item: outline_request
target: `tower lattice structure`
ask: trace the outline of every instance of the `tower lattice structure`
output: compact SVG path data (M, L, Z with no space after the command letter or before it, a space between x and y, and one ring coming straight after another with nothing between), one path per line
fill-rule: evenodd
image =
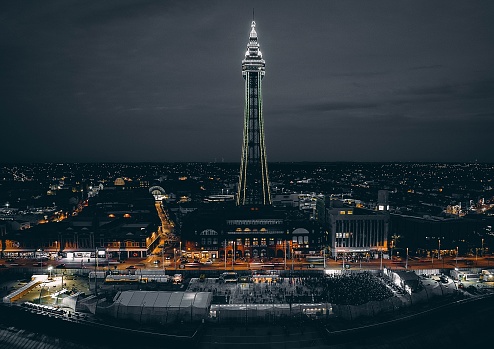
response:
M239 181L237 197L237 205L251 205L255 206L264 205L271 205L271 200L266 153L264 131L262 90L262 80L265 74L265 62L262 58L262 54L259 48L255 21L252 21L250 34L244 61L242 59L242 75L245 81L245 95L244 116L243 139L242 152Z

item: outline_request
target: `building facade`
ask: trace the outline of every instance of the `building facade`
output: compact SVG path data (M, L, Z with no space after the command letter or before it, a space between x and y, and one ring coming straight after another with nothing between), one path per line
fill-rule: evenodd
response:
M388 249L387 241L389 230L389 215L370 212L363 212L357 209L346 207L328 208L330 239L330 248L332 256L336 256L345 254L354 255L363 255L381 253L387 253Z

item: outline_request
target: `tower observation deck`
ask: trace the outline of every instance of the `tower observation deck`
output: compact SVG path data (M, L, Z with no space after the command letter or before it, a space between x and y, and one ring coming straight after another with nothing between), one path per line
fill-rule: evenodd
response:
M265 62L262 56L257 38L257 33L255 28L256 24L252 21L250 34L244 61L242 59L242 75L245 81L245 95L244 116L243 139L239 181L237 199L237 206L247 205L252 206L271 205L271 199L266 154L264 135L263 105L262 98L262 80L265 74Z

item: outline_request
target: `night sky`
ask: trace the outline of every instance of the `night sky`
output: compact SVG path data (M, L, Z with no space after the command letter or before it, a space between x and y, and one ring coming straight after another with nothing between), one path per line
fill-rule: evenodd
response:
M241 70L254 7L260 46L266 63L266 75L263 81L264 113L268 161L423 161L494 162L494 1L224 1L4 1L0 1L0 119L1 139L0 162L240 161L242 137L244 86Z

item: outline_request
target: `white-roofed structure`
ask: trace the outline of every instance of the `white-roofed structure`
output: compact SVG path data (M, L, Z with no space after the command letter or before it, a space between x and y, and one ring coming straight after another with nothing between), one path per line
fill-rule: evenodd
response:
M119 319L128 319L143 323L147 323L151 322L164 324L179 321L191 322L194 321L200 321L208 317L212 297L212 293L208 292L177 292L155 291L124 291L117 294L113 303L108 307L99 307L98 312L107 314Z

